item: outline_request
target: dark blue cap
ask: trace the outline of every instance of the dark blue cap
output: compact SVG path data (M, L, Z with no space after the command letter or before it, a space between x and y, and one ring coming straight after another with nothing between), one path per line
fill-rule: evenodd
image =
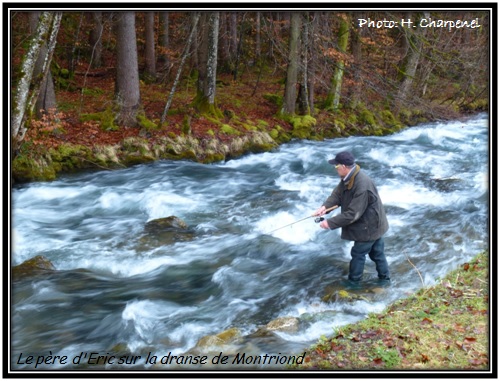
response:
M341 164L342 165L350 166L354 165L355 161L354 157L351 153L347 151L344 151L337 154L334 159L329 160L328 163L335 165Z

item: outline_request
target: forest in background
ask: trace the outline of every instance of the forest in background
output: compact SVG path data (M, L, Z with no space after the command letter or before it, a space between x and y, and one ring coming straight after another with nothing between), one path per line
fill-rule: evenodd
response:
M457 118L465 114L489 110L490 15L489 11L405 12L361 11L356 12L312 11L299 12L233 11L186 12L172 11L98 12L10 12L11 71L11 119L12 175L15 182L54 179L59 173L89 168L110 169L161 159L189 159L207 163L236 157L248 152L266 151L292 139L322 139L353 135L384 135L421 122Z

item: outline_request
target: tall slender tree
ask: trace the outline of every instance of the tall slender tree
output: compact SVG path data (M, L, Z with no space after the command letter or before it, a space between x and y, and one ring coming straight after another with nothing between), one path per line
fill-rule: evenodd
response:
M50 69L46 74L46 76L40 87L40 91L35 104L35 114L37 118L41 118L43 114L56 109L57 105L53 79ZM41 49L38 58L36 62L33 74L34 78L38 77L43 73L44 67L44 62L46 58L48 50L46 42L41 47ZM29 21L30 23L30 29L35 32L41 12L37 11L30 13Z
M299 61L299 50L298 52L300 35L301 15L299 12L292 12L290 20L290 29L289 48L286 80L283 106L282 113L286 115L291 115L295 114L295 108L297 96L297 85Z
M89 13L92 19L93 25L89 35L89 42L92 49L92 59L91 63L92 67L98 68L102 66L102 49L103 33L104 29L102 19L102 12L97 11Z
M310 114L310 109L308 91L309 90L308 85L309 80L308 76L309 72L308 66L309 57L308 53L309 49L309 12L304 12L306 13L300 16L303 18L302 23L303 27L301 28L302 36L301 40L302 42L300 52L301 53L300 78L298 101L298 111L300 115L306 115Z
M40 92L43 83L48 74L56 44L61 20L62 16L62 12L42 12L39 18L35 33L32 35L27 52L22 62L21 73L15 88L11 113L12 148L15 156L17 150L21 144L27 131L26 122L31 116ZM42 70L39 75L35 77L34 74L36 63L45 45L47 49L44 53Z
M163 123L165 122L168 111L172 102L175 91L177 86L179 82L183 67L187 57L190 53L191 45L195 34L197 29L198 21L200 17L199 12L195 12L192 17L192 21L193 25L186 44L185 49L180 62L175 79L173 84L163 113L160 122Z
M116 66L117 70L116 74L115 95L114 101L116 109L116 116L115 120L118 125L127 126L137 126L137 121L136 117L140 107L140 93L138 63L138 59L135 24L135 12L128 12L118 13L117 24L117 62Z
M202 23L201 34L202 32L202 42L199 50L201 54L200 59L197 96L194 101L194 105L199 111L208 113L214 115L220 116L220 112L217 108L216 103L216 87L217 65L218 42L219 28L219 12L210 12L204 16L207 23Z
M337 61L332 79L330 91L325 103L325 109L338 110L341 96L341 91L342 83L345 67L345 61L344 57L347 51L350 21L350 16L347 14L340 17L340 26L338 34L338 50L340 54L340 58Z
M309 57L308 72L308 87L309 105L310 111L314 116L315 98L316 84L317 76L316 69L318 65L317 60L317 49L316 45L317 33L317 28L319 17L319 12L312 12L312 18L310 21L310 28L308 50Z
M427 28L418 28L415 32L409 28L404 28L408 48L406 56L400 70L403 78L398 93L398 97L401 101L406 100L408 96L416 75L417 69L424 44L423 40L426 34ZM427 18L431 16L429 12L424 12L423 16Z
M355 109L360 100L361 92L362 80L361 76L362 54L362 37L365 30L355 27L351 27L351 49L353 58L352 71L353 83L351 87L350 85L349 91L351 102L351 106ZM364 13L361 13L359 17L364 18Z
M145 15L145 77L149 80L154 81L156 77L156 63L155 40L155 12L146 12Z
M168 54L166 54L166 50L168 49L170 44L169 21L169 12L160 12L160 33L159 44L161 51L160 57L165 63L167 65L169 64L168 59Z
M256 17L255 23L256 27L255 42L255 58L257 63L260 63L261 57L261 12L256 12L255 18Z

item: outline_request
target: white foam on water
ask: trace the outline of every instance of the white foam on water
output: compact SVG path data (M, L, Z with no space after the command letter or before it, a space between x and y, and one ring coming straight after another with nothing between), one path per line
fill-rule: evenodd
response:
M282 164L276 154L277 153L266 152L264 153L247 155L237 159L238 160L231 160L222 163L216 164L216 166L236 169L243 167L248 166L252 167L258 164L264 164L268 165L273 168Z
M380 196L385 205L393 205L401 208L410 209L416 205L439 206L454 204L465 199L461 196L456 194L447 194L429 189L420 184L402 183L396 180L390 180L385 184L378 187Z
M279 212L272 216L268 216L258 221L255 225L256 229L264 234L270 234L282 240L295 245L305 243L313 239L321 228L315 223L313 218L308 218L299 222L295 222L305 217L304 216L300 217L284 211L285 212ZM291 226L285 226L291 224Z
M162 326L163 322L181 315L193 314L197 309L197 307L184 307L172 302L164 301L140 300L127 303L122 313L121 317L126 324L132 324L135 331L145 343L149 343L152 338L156 336L158 332L164 329Z
M381 312L387 305L381 302L375 302L357 301L349 304L341 303L328 303L315 301L311 302L303 301L293 306L290 306L281 313L281 316L290 316L304 319L304 315L308 315L312 322L303 330L296 332L284 332L276 331L275 334L288 341L297 342L308 342L315 341L323 335L332 335L336 328L355 322L363 318L366 314ZM345 308L357 311L356 315L344 312ZM314 318L315 315L320 315L319 319ZM321 318L324 314L325 318Z
M81 187L58 187L58 183L54 183L53 186L48 186L44 185L31 187L24 189L16 195L16 199L20 202L35 203L35 200L42 200L46 201L55 200L63 200L78 197L90 192L94 191L98 188L92 185L88 185Z

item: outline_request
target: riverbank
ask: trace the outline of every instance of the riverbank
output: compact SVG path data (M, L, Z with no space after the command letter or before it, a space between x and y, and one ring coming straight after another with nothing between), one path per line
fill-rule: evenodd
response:
M490 280L488 253L483 252L468 262L459 264L457 269L438 281L435 286L423 288L407 298L397 301L378 314L371 314L365 319L357 323L338 328L332 337L322 337L309 349L303 364L294 368L298 370L432 370L466 371L473 370L488 372L495 365L491 363L491 328Z
M278 114L282 103L282 83L271 79L256 90L253 83L233 83L222 76L218 84L219 99L218 104L222 116L217 117L200 113L190 106L189 91L179 93L165 123L161 124L159 120L164 104L158 94L165 90L159 85L152 84L142 89L143 102L148 105L148 112L137 119L140 127L117 127L112 122L112 114L102 106L112 98L113 76L110 74L99 79L89 78L86 85L99 90L85 93L85 102L78 92L61 90L60 97L65 100L57 112L48 114L41 120L31 122L20 149L14 153L11 168L13 182L49 181L56 179L61 174L84 170L113 170L164 159L173 160L189 160L204 163L210 163L228 160L250 153L265 152L294 139L319 140L352 136L379 136L391 134L409 126L440 120L459 119L485 110L485 105L479 102L476 109L458 110L450 106L444 107L438 103L421 108L407 106L396 109L360 103L332 111L316 108L310 115L290 117L283 117Z
M62 120L58 115L49 116L47 120L33 124L25 142L12 162L12 177L15 182L48 181L55 179L61 174L84 170L113 170L164 159L173 160L189 160L206 164L233 159L249 153L267 152L294 139L319 140L352 136L380 136L395 133L407 126L434 120L432 117L414 111L397 118L388 110L384 110L378 115L365 110L361 115L333 114L323 111L314 116L305 116L282 120L273 115L270 119L241 119L234 115L228 120L207 119L200 115L197 120L189 118L189 125L177 128L175 132L168 128L122 128L116 131L108 131L95 124L83 126ZM453 114L453 119L460 116ZM197 128L191 128L196 124Z

